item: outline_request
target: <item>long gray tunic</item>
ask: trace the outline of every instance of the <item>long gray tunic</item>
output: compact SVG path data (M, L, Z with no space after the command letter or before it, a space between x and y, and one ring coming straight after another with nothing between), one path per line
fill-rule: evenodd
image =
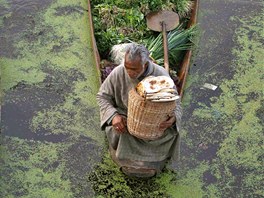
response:
M171 157L178 160L180 145L180 136L179 134L182 111L180 99L177 102L175 112L176 120L176 126L166 129L163 136L156 140L145 140L139 139L131 135L127 132L120 135L120 136L115 133L115 131L109 123L109 119L110 121L116 113L127 115L128 101L128 92L138 84L142 78L138 79L131 79L128 75L123 64L121 64L113 70L103 83L97 95L97 99L100 109L101 129L105 131L109 142L116 150L116 157L121 160L133 160L151 162L161 161ZM160 76L162 75L169 76L168 72L162 67L151 62L149 62L148 68L143 77L152 75L153 76Z

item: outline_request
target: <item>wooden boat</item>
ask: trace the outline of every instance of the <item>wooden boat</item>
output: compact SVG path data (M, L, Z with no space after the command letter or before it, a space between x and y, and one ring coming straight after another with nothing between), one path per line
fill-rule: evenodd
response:
M180 65L180 69L177 75L178 77L178 82L174 85L176 85L178 92L182 99L182 97L184 92L184 88L186 83L186 78L187 80L188 73L190 66L190 62L192 54L192 50L186 50L182 63ZM90 32L92 36L92 46L94 55L96 58L96 65L98 72L99 76L101 76L100 63L101 60L100 57L97 47L96 42L94 35L93 23L92 18L91 5L90 0L88 0L88 9L90 28ZM188 23L187 28L189 28L196 24L197 20L197 16L199 0L194 0L193 7L191 13L190 19ZM101 84L101 80L100 78L100 82Z

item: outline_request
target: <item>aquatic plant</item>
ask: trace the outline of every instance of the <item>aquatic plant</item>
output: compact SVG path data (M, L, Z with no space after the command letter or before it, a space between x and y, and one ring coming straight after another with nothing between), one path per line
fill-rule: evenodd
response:
M144 179L128 177L120 171L120 168L114 163L110 157L110 155L106 153L101 163L89 174L88 179L92 184L93 188L96 193L97 197L142 197L146 198L159 197L168 197L165 190L163 190L158 182L157 178Z

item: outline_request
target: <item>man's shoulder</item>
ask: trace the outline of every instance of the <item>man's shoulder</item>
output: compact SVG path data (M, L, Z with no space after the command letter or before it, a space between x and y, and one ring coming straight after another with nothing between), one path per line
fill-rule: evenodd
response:
M121 78L122 78L126 75L124 75L125 70L123 65L119 65L115 67L110 73L107 77L104 82L104 84L107 84L111 82L111 83L115 82Z
M155 63L152 63L154 75L162 75L169 76L169 75L166 69L163 67Z
M106 78L102 84L101 87L101 89L107 89L105 88L111 86L109 85L114 85L119 84L118 81L119 81L123 78L124 74L124 67L123 65L119 65L115 67Z
M116 74L124 72L124 68L123 64L116 66L111 73Z

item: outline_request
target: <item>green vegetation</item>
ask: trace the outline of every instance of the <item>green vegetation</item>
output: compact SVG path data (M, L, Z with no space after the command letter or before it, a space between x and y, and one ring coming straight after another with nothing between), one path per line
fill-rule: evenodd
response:
M236 41L240 47L234 48L233 53L237 58L234 62L234 69L236 72L233 79L222 84L221 89L226 93L221 96L216 104L213 104L213 108L218 110L223 116L224 122L229 123L225 135L226 138L221 142L221 146L217 153L220 162L224 162L227 167L233 167L244 172L240 175L240 182L237 177L234 183L241 182L240 191L241 196L244 194L250 194L256 196L264 196L264 192L262 186L261 181L263 181L262 167L263 163L262 158L264 153L263 150L263 118L260 113L263 112L263 89L260 83L263 78L262 73L263 62L262 55L264 51L262 47L263 31L263 15L250 18L251 19L235 19L241 23L241 27L236 30ZM220 178L224 181L232 177L231 175L226 177L222 176ZM226 184L221 182L219 186ZM262 25L258 25L259 21Z
M129 177L123 174L119 169L114 163L108 154L106 154L103 159L102 163L97 166L91 173L88 178L92 185L98 197L118 197L122 196L127 197L144 197L148 198L155 197L187 198L191 197L196 198L202 198L205 193L202 191L203 185L202 176L205 171L209 168L208 164L203 163L197 167L191 170L184 172L177 173L171 170L167 169L164 170L163 173L155 177L148 179L142 179Z
M1 58L0 60L1 68L2 76L1 74L2 80L1 87L2 91L4 91L8 90L16 85L20 82L31 84L43 82L44 78L45 79L46 75L40 68L36 68L35 65L39 65L40 64L39 60L32 58L30 61L30 57L24 57L20 59Z
M92 12L94 23L94 27L95 35L99 52L102 57L106 58L112 46L118 44L132 41L140 43L144 43L144 40L150 38L148 37L153 36L153 31L150 31L147 27L145 17L150 11L169 10L174 11L180 14L180 16L185 16L180 20L184 21L189 13L192 5L192 0L173 0L169 1L165 0L156 0L152 1L148 0L138 1L126 1L114 0L105 1L97 0L95 1L91 1L92 7Z
M262 47L263 33L263 14L249 17L239 18L232 17L230 20L240 25L235 32L234 40L237 46L233 48L232 52L235 58L232 62L230 69L234 74L232 79L223 79L220 84L220 88L222 92L220 97L210 97L210 104L198 103L198 107L193 112L186 129L187 130L199 126L204 131L194 134L183 132L187 147L191 150L196 150L193 157L183 159L183 164L189 164L190 161L199 164L199 162L195 160L202 150L206 150L213 145L217 147L216 155L212 160L209 168L202 174L209 174L213 181L210 185L204 184L205 189L204 194L208 197L231 197L235 195L238 197L260 197L264 196L264 192L262 186L263 176L262 172L263 156L263 116L260 115L263 111L263 89L260 83L263 78L262 71L263 64L262 55L264 51ZM193 78L196 74L192 74L190 83L196 83L204 79ZM198 151L195 147L198 141L202 143ZM190 100L187 100L185 106L187 107ZM209 75L217 75L217 73L213 74ZM187 98L191 97L188 94ZM203 149L202 145L206 146Z
M13 106L17 109L12 115L16 129L6 124L8 119L6 113L3 117L2 128L5 134L1 136L0 197L49 197L53 198L66 197L85 197L94 193L86 179L88 173L94 164L100 159L99 150L103 143L104 136L99 127L99 114L95 98L99 85L99 79L93 55L90 48L91 44L87 11L87 1L58 0L49 5L45 2L40 3L38 12L30 12L26 15L16 12L8 11L8 17L4 18L4 23L0 23L1 30L5 30L10 34L3 34L4 40L8 42L10 50L6 44L5 49L13 52L0 58L1 70L1 90L4 94L1 105L5 112L13 111L8 108ZM16 115L22 110L22 114Z
M263 79L262 73L263 59L263 17L255 15L230 19L238 25L233 39L237 46L233 48L234 61L230 64L228 69L234 73L230 79L224 79L218 84L222 94L217 97L211 97L208 103L197 103L197 87L193 90L194 85L221 74L210 72L202 76L196 73L192 73L187 84L188 91L184 97L184 106L187 111L191 103L195 103L195 108L191 110L190 118L182 121L187 123L181 132L185 148L188 153L183 153L177 172L166 169L162 174L149 180L141 180L129 178L120 172L118 167L113 163L106 151L101 149L104 145L104 135L99 128L99 117L95 99L95 94L99 86L98 77L90 47L91 43L88 30L87 9L87 1L58 0L35 14L29 13L35 22L35 26L27 26L28 22L14 17L14 13L8 13L0 19L1 28L13 27L14 29L24 27L25 29L12 37L10 44L14 56L3 56L0 61L1 67L1 87L4 91L2 107L19 105L28 100L33 103L29 107L34 107L35 103L39 103L38 109L34 109L31 116L26 115L27 120L19 119L19 124L29 123L30 128L26 131L44 139L49 136L60 137L66 137L60 142L39 141L15 136L20 130L11 132L11 136L2 135L0 151L1 155L0 168L1 175L0 188L0 197L49 197L53 198L68 197L156 197L188 198L193 197L263 197L263 140L263 90L260 83ZM211 38L205 48L202 54L209 55L212 59L214 46L220 43L216 38ZM52 97L54 92L58 92L61 99L54 98L54 103L48 105L45 97ZM208 160L203 158L207 153L215 145L215 155ZM22 95L17 89L23 85L27 91L33 95ZM2 0L1 4L8 9L11 5ZM3 121L2 130L9 130ZM133 1L121 1L127 5ZM191 132L197 128L204 130ZM6 24L7 19L14 23ZM136 23L134 19L130 23ZM5 38L10 36L3 34Z
M185 50L191 49L192 48L194 43L189 41L194 37L196 36L197 32L197 28L198 27L194 26L188 29L184 29L182 24L180 24L177 28L169 32L167 39L168 39L169 64L174 65L176 64L174 63L179 63L183 59L182 55L184 55ZM163 39L162 34L160 34L156 37L152 36L144 41L145 46L147 47L150 52L150 56L160 65L164 65L164 58Z
M118 167L114 163L108 154L106 154L103 159L102 163L97 166L94 170L89 176L89 181L91 181L94 189L98 197L138 197L163 197L167 194L160 187L159 183L155 181L155 178L144 180L136 178L130 178L122 173Z
M16 42L15 46L20 55L15 59L1 57L2 75L2 89L7 93L10 88L14 88L21 83L26 84L33 84L41 88L46 86L48 80L50 85L58 89L73 91L64 96L65 103L55 105L49 109L36 112L31 122L32 130L36 132L40 129L44 129L50 132L50 134L63 134L68 133L73 136L88 135L99 142L102 142L102 136L98 136L99 127L93 127L98 125L99 114L96 108L97 104L95 99L95 95L99 87L99 82L94 60L90 51L89 47L91 43L88 30L88 20L85 10L88 5L80 2L73 3L70 1L58 1L50 6L47 10L40 15L34 17L38 22L33 29L29 29ZM30 34L33 40L27 39ZM92 127L87 131L88 125ZM86 28L82 28L85 23Z
M1 6L3 10L8 10L10 7L10 5L9 5L7 0L0 0L0 6ZM4 25L3 24L3 20L6 18L10 17L10 13L6 12L2 12L4 13L1 13L0 20L0 26Z
M2 142L6 147L1 146L1 158L2 162L0 167L0 171L2 176L0 181L1 191L1 197L54 197L59 198L68 197L72 197L71 183L65 174L65 161L60 157L66 145L61 144L43 143L31 141L27 141L16 138L3 138Z

